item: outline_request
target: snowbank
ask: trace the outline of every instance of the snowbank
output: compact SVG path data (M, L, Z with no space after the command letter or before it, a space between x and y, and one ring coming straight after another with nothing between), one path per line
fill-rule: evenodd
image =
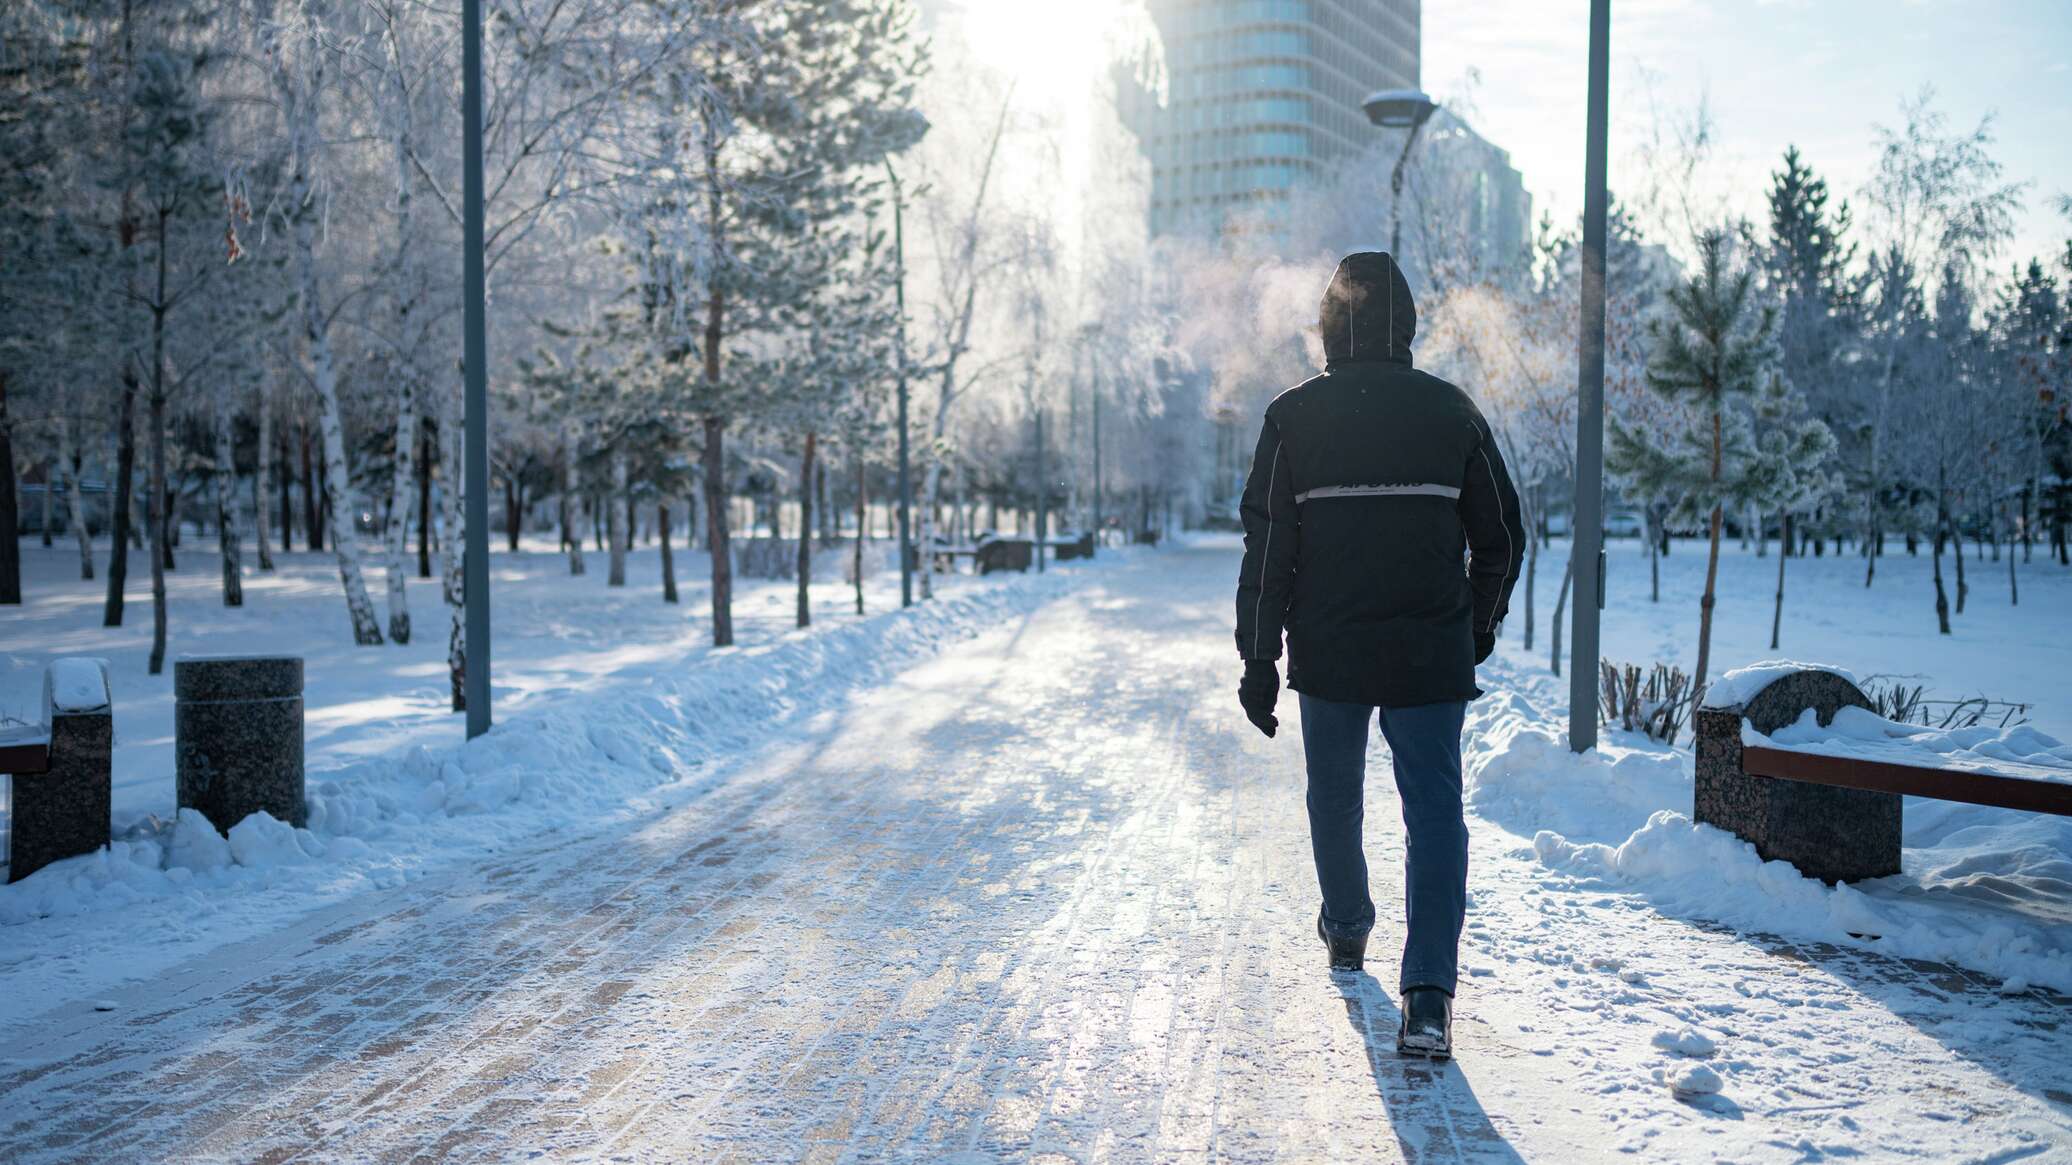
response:
M1692 794L1691 756L1616 730L1591 754L1573 755L1550 717L1514 688L1472 704L1463 748L1469 800L1481 816L1530 839L1539 862L1564 874L1632 887L1664 912L1792 938L1856 946L1899 957L1955 963L2006 980L2011 990L2034 983L2072 992L2072 821L2057 817L1910 798L1906 802L1901 875L1850 885L1829 886L1782 862L1764 862L1748 842L1688 818ZM1978 735L1977 729L1929 735L1964 749L2005 747L2026 757L2055 756L2063 746L2031 729ZM1849 716L1841 726L1807 731L1863 744L1852 735L1888 731ZM1774 739L1803 732L1795 725Z
M1743 743L1781 746L1808 753L1928 765L1951 769L2013 772L2027 778L2072 783L2072 747L2025 724L2000 727L1982 725L1944 729L1892 721L1863 708L1849 707L1838 710L1830 724L1822 726L1810 708L1795 722L1765 737L1744 722Z
M310 776L308 829L256 814L220 836L192 810L132 827L106 850L54 864L0 891L0 968L12 985L0 1007L0 1024L120 979L145 976L195 954L357 892L396 885L453 862L469 861L559 830L590 827L649 814L711 784L717 764L942 649L1030 611L1121 555L1041 574L972 583L908 610L792 634L761 646L711 651L692 663L637 669L614 684L502 722L474 741L355 762Z

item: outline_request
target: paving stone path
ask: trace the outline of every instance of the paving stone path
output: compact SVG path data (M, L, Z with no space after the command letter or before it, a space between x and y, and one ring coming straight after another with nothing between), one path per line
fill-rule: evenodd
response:
M1320 968L1296 740L1263 741L1236 716L1227 630L1231 551L1175 548L1123 569L804 725L795 740L751 758L714 791L638 828L542 842L495 865L436 877L350 903L108 999L47 1014L0 1066L0 1161L891 1161L1188 1162L1818 1158L1827 1155L2064 1159L2072 1146L2072 1001L2036 992L2007 993L1953 970L1756 938L1664 918L1633 897L1549 879L1518 837L1477 821L1458 1061L1438 1067L1394 1055L1392 905L1400 899L1401 834L1385 777L1374 783L1368 833L1383 928L1366 975L1331 977ZM1700 1019L1729 1034L1713 1062L1728 1081L1719 1096L1678 1099L1657 1077L1666 1060L1650 1033Z

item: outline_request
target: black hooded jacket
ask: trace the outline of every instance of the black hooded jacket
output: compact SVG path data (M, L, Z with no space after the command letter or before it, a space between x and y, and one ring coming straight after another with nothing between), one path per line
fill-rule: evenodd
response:
M1338 702L1398 707L1479 696L1474 677L1474 634L1493 632L1506 613L1525 547L1518 500L1490 427L1463 390L1411 367L1416 312L1406 280L1389 254L1363 251L1342 260L1323 298L1320 320L1327 370L1278 396L1269 407L1240 507L1246 542L1236 601L1238 651L1246 659L1277 659L1287 635L1289 688Z

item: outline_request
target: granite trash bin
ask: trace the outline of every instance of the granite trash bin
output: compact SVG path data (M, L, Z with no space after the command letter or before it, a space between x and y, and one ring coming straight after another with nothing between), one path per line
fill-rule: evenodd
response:
M207 656L178 658L174 665L177 806L197 809L223 833L252 813L260 810L299 829L307 824L304 775L304 660L295 656Z

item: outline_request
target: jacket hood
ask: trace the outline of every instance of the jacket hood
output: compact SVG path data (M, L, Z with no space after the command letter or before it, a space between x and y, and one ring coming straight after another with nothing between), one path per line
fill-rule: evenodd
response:
M1409 365L1416 328L1416 309L1407 281L1390 254L1383 252L1357 252L1342 258L1324 295L1320 310L1320 325L1327 365L1351 362L1390 361Z

